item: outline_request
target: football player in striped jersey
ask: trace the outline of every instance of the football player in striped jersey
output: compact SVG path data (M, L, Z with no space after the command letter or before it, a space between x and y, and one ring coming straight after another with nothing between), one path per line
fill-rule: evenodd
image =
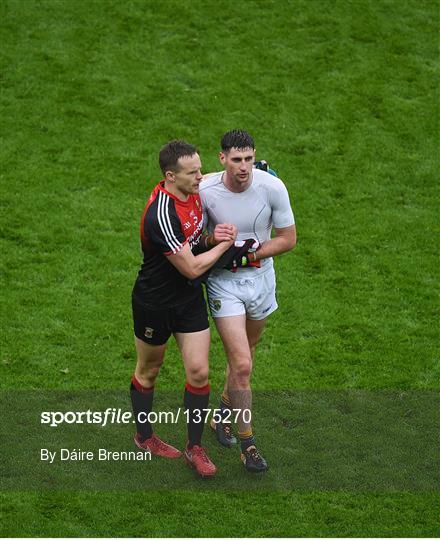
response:
M160 150L159 161L164 178L157 185L150 196L142 216L140 232L143 255L143 262L133 289L132 302L137 362L130 389L137 430L135 444L153 454L176 459L182 455L179 450L159 439L147 417L152 408L155 382L163 362L168 339L173 334L182 355L186 377L184 396L184 405L187 411L188 440L184 453L187 462L202 477L214 476L216 469L201 444L204 423L200 421L199 411L207 408L209 403L208 360L210 340L209 322L201 284L196 281L233 245L237 233L236 226L221 223L213 232L216 246L212 247L203 235L203 215L198 189L202 179L200 158L196 147L183 141L176 140L168 143Z

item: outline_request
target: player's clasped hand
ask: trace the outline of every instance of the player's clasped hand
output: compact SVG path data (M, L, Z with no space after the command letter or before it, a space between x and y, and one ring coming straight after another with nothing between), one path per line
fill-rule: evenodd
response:
M221 224L217 224L214 231L214 242L217 244L223 241L230 242L231 244L235 241L237 234L237 229L236 225L223 223Z

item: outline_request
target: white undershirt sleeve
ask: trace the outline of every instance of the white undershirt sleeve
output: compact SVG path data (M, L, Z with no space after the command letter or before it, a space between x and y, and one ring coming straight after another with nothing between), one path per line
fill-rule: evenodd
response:
M275 186L271 193L272 197L271 206L272 204L272 220L274 228L283 228L291 226L295 224L294 215L291 206L288 192L284 184L280 179L276 179Z

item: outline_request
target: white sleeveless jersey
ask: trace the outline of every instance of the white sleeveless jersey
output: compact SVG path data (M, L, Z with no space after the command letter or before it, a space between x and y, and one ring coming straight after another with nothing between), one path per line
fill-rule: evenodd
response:
M236 225L238 230L237 240L244 240L250 238L257 240L260 244L270 239L272 227L279 228L289 227L295 223L286 187L280 179L266 172L253 168L252 175L252 183L244 192L238 193L232 192L226 188L222 181L223 172L214 173L201 182L199 189L205 222L210 233L214 231L215 226L220 223L230 223ZM241 278L258 275L274 265L272 258L261 260L261 268L241 268L235 275L226 270L216 270L212 272L211 276L220 275Z

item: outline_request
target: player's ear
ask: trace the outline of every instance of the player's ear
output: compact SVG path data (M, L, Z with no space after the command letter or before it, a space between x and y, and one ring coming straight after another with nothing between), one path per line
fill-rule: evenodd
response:
M219 154L219 159L222 165L224 165L226 160L226 156L224 152L222 150Z
M169 182L175 182L175 176L173 171L169 170L165 172L165 180Z

